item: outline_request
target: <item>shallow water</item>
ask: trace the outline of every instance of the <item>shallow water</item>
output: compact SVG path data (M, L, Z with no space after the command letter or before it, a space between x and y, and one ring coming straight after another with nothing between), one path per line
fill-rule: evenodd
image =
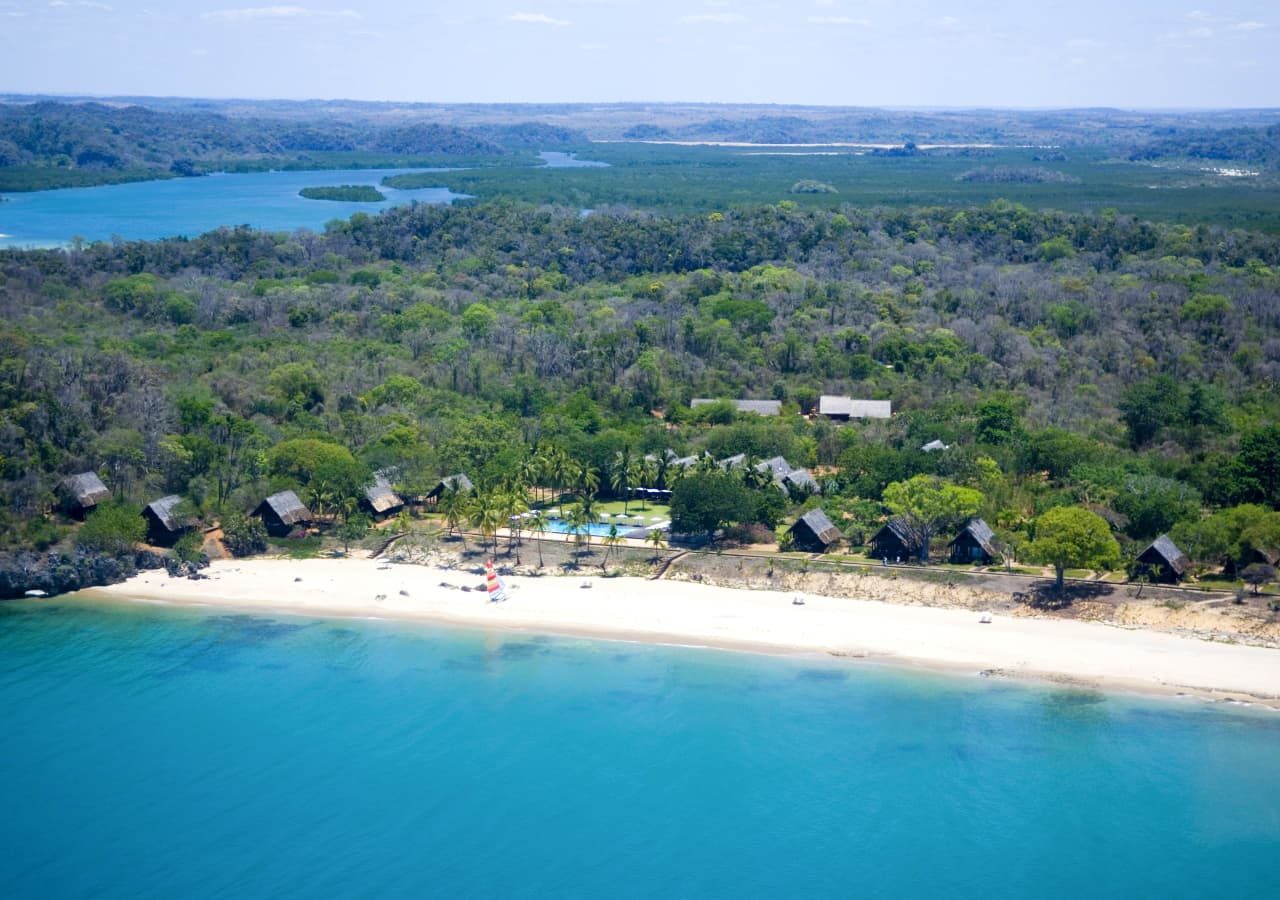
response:
M850 661L782 658L631 644L431 629L400 623L262 617L150 606L57 601L0 603L0 891L5 897L268 896L562 897L566 896L1115 897L1274 897L1279 892L1280 717L1264 712L899 672Z
M111 240L115 235L128 239L154 239L178 236L194 236L222 226L248 225L265 230L321 229L328 220L348 218L356 212L374 213L395 205L411 202L447 203L464 196L439 187L403 191L382 186L382 178L411 171L449 171L445 170L350 170L286 171L215 175L115 185L6 194L0 206L0 247L63 245L78 236L88 241ZM297 193L303 188L349 184L376 186L388 199L377 204L305 199Z

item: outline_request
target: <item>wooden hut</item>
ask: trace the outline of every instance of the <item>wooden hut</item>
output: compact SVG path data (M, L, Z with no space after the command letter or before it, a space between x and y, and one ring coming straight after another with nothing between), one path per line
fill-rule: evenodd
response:
M95 472L86 472L69 476L60 482L61 505L69 513L78 518L82 518L100 503L109 499L112 495Z
M949 544L950 552L950 562L957 564L975 564L992 565L1000 555L1000 545L988 524L982 518L972 518Z
M813 509L801 516L789 529L795 548L809 552L825 552L844 537L821 509Z
M177 494L166 496L152 502L145 507L142 514L147 523L148 542L155 545L171 546L184 534L193 528L194 524L189 518L179 515L178 509L183 499Z
M425 501L433 505L437 504L441 496L447 491L456 491L460 493L468 493L474 490L473 484L467 475L459 473L444 478L424 497Z
M370 512L374 519L381 520L396 514L404 507L404 500L393 489L388 478L385 474L377 473L373 482L365 491L362 506Z
M1160 583L1175 583L1181 579L1190 563L1189 559L1172 541L1167 535L1161 535L1139 554L1136 561L1135 575L1145 575L1150 581Z
M894 561L919 558L921 550L918 539L914 536L904 521L898 518L892 518L873 535L867 545L872 557Z
M291 533L295 527L304 526L311 521L311 514L294 491L283 491L267 497L252 513L261 518L269 534L276 537L284 537Z

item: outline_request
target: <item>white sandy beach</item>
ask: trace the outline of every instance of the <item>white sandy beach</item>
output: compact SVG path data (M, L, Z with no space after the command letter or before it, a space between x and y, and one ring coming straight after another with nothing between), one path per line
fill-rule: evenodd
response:
M1117 689L1255 699L1280 708L1280 650L1203 641L1164 633L1067 620L994 615L988 625L972 610L899 605L882 602L805 594L805 605L793 605L793 593L734 589L681 582L592 577L509 577L509 601L491 604L481 588L484 577L467 572L362 559L214 561L205 580L172 579L163 572L145 572L126 583L84 593L109 598L318 616L404 618L466 626L787 653L822 653L1009 676L1072 681ZM472 587L472 592L442 587L441 582Z

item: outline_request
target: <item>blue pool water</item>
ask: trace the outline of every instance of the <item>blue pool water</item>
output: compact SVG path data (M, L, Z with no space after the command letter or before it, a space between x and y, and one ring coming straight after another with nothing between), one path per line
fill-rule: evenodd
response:
M348 218L356 212L374 213L410 201L446 203L463 196L441 187L402 191L380 185L384 177L415 170L371 170L280 171L243 174L225 174L116 185L6 194L0 205L0 247L61 245L78 236L88 241L108 240L117 235L127 239L153 239L177 236L194 236L222 226L250 225L265 230L321 229L327 221ZM357 203L305 199L297 193L304 187L344 185L375 185L388 199L379 203Z
M1280 895L1280 717L1257 712L899 672L852 661L794 659L617 643L436 630L394 622L285 619L63 600L0 604L0 894L7 898L107 897L623 897L1272 898Z
M650 524L642 522L638 519L629 519L627 520L617 520L616 524L619 535L624 536L629 532L641 528L649 529ZM560 534L569 534L573 533L568 521L559 519L549 519L546 530L551 533ZM607 522L593 523L585 526L585 530L595 537L608 536L613 522Z

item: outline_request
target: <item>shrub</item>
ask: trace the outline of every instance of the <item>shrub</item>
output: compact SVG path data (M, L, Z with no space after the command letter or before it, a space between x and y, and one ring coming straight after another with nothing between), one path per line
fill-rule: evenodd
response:
M131 551L133 544L143 541L146 531L146 526L139 509L127 504L111 502L102 504L90 514L77 534L76 543L80 548L101 553L119 554Z
M258 519L237 515L225 517L222 524L225 546L237 558L266 552L268 542L265 526Z

